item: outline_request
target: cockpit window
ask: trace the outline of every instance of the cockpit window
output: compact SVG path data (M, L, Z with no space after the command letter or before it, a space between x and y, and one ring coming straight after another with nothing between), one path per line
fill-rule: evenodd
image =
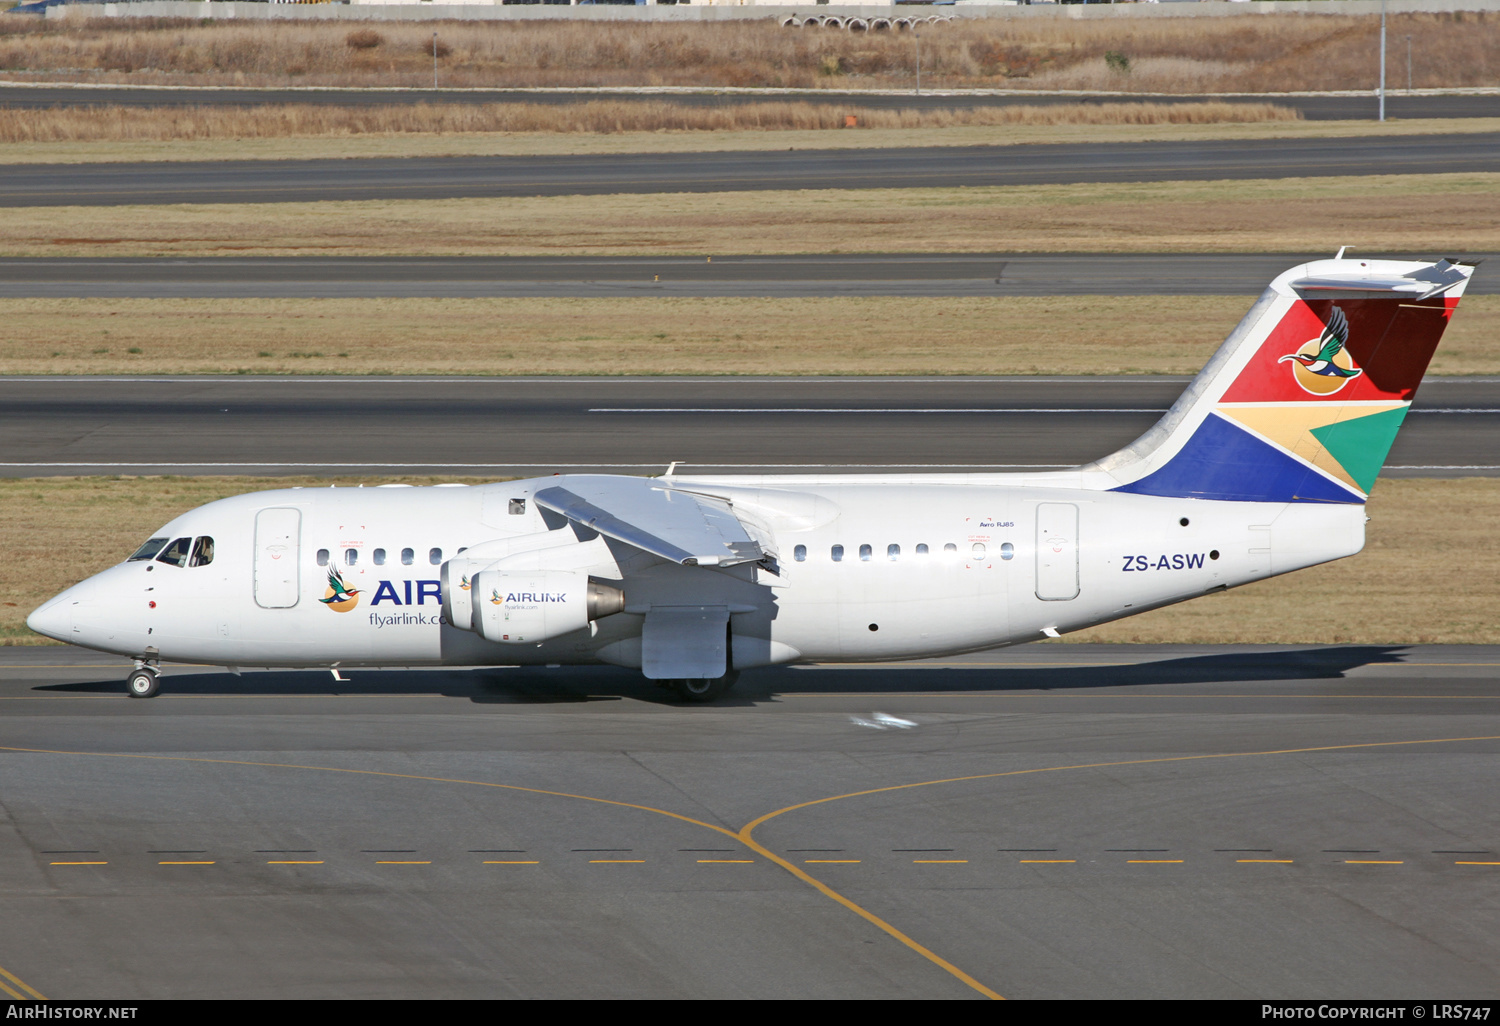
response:
M196 539L193 548L190 565L194 567L203 566L213 562L215 547L213 537L203 536Z
M189 558L192 538L178 538L169 545L156 557L156 561L180 567L186 566Z
M165 546L169 539L164 536L150 539L145 543L127 561L139 561L152 559Z

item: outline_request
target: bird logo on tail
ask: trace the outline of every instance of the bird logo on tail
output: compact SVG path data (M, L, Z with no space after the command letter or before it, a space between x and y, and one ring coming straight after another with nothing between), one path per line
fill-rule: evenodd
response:
M1282 356L1277 363L1291 362L1294 379L1301 388L1314 395L1324 396L1336 393L1350 381L1362 375L1364 371L1355 365L1347 349L1349 330L1347 318L1342 309L1334 306L1320 337L1305 342L1295 353Z

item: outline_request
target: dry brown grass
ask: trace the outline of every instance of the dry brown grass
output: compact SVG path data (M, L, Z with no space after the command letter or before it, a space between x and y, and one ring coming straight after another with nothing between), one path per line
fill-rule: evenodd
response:
M1097 373L1195 373L1250 306L1251 297L1082 297L1048 298L552 299L0 300L0 374L276 373L399 374L1052 374L1062 365ZM1436 374L1500 373L1500 297L1474 296L1465 299L1432 366Z
M13 256L238 255L762 254L822 252L1328 252L1345 243L1364 253L1488 252L1500 249L1500 173L1234 181L914 189L831 190L256 204L8 208L0 222L0 253Z
M907 34L785 30L770 20L705 23L454 22L382 23L377 29L311 21L253 23L86 19L43 21L13 18L0 25L0 73L16 79L188 84L415 86L431 84L431 31L440 32L440 81L450 86L648 86L841 88L909 87L914 79L915 44ZM965 19L923 31L923 84L937 87L1079 88L1190 93L1371 88L1375 85L1378 17L1289 15L1281 16L1121 20ZM1416 87L1500 85L1500 17L1482 13L1392 15L1390 32L1412 36ZM1405 81L1405 54L1392 46L1387 70L1392 81ZM1112 50L1128 58L1129 71L1111 70L1104 58Z
M784 129L776 131L632 131L603 133L513 132L383 133L242 138L93 141L15 142L0 146L0 164L171 161L345 159L349 158L731 152L800 149L844 149L1172 141L1239 139L1266 140L1500 132L1500 117L1371 121L1287 121L1136 125L1081 125L1077 124L876 128L842 131Z
M1069 635L1071 642L1224 643L1492 644L1500 640L1500 546L1495 546L1491 527L1500 498L1500 479L1392 479L1379 481L1369 503L1366 550L1355 557Z
M398 134L547 132L560 133L822 131L848 128L916 130L973 127L1077 125L1159 125L1288 122L1301 120L1300 112L1273 104L1212 101L1187 104L1137 103L1077 104L949 110L890 110L801 102L779 102L721 106L698 106L669 101L599 100L559 105L514 104L419 104L357 107L291 104L256 107L61 108L42 111L0 108L0 143L205 140Z
M1380 483L1371 502L1367 549L1359 556L1068 636L1073 641L1180 643L1500 643L1500 550L1492 544L1490 527L1500 495L1500 479L1390 480ZM8 554L0 578L0 645L49 643L26 630L23 619L36 606L69 585L122 559L156 528L179 513L214 499L259 489L325 483L322 479L214 478L108 478L0 479L0 548ZM1358 614L1329 616L1329 609L1348 610L1349 595L1360 595ZM370 479L428 483L446 479L407 477Z

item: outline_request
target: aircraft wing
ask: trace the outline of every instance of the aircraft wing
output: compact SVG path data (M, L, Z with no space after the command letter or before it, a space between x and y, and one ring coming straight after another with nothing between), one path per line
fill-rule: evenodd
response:
M770 554L735 513L729 500L676 488L659 480L570 474L563 483L536 491L533 502L599 533L678 564L690 566L725 566L765 560Z

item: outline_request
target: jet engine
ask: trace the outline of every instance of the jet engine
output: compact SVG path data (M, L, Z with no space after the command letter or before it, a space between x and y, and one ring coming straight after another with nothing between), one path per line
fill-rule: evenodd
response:
M624 593L620 589L591 579L586 574L563 571L538 571L511 573L499 570L485 570L471 579L472 627L488 641L511 644L534 644L587 627L590 622L624 610Z
M577 572L597 571L607 565L608 549L597 541L579 544L575 531L564 529L481 542L469 547L460 555L444 562L440 571L444 618L449 625L465 630L473 630L474 579L480 571L491 570L532 574L546 570L561 570Z

